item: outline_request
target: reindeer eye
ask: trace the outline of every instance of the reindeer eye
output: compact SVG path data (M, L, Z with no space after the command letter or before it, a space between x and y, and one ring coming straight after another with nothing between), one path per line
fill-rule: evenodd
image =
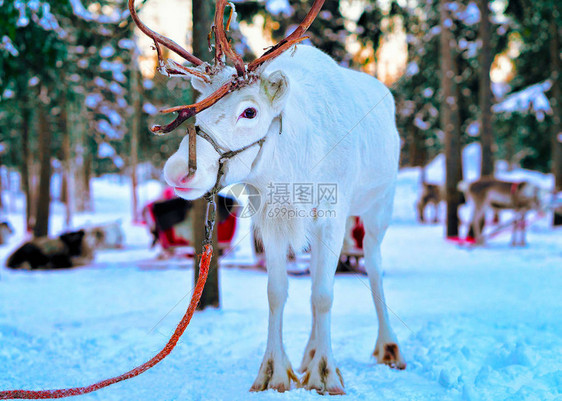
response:
M251 107L244 110L240 117L244 118L251 119L255 118L257 114L257 110L256 109Z

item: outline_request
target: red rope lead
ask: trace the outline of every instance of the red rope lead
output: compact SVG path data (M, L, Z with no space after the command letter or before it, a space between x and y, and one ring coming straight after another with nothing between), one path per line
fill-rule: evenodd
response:
M61 398L80 395L92 392L108 386L137 376L156 365L172 352L174 348L187 327L200 300L207 277L213 250L211 245L206 244L202 253L200 263L200 269L198 278L189 306L187 310L172 336L165 346L158 354L148 361L136 368L116 377L104 380L88 386L64 389L34 391L26 390L18 390L0 391L0 400L13 399L46 399Z

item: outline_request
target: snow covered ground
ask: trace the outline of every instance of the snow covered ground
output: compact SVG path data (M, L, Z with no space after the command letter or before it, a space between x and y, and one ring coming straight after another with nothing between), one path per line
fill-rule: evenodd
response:
M485 248L464 249L443 241L443 226L419 226L415 221L414 208L419 172L408 170L401 172L393 221L383 245L386 295L392 322L409 367L403 372L376 365L371 357L378 328L366 277L344 274L336 279L332 324L334 353L345 380L347 394L341 400L562 400L562 230L553 230L544 218L531 228L526 249L509 248L509 233L494 238ZM122 219L126 231L127 246L124 250L99 252L93 266L54 272L16 272L0 268L0 389L22 388L41 389L85 385L123 372L149 359L165 344L187 306L192 286L192 270L179 264L150 266L156 252L148 249L149 239L144 227L131 225L127 183L104 179L95 181L96 214L77 216L76 225ZM267 324L266 274L256 270L224 267L220 272L222 308L197 313L174 352L160 364L138 377L79 398L83 400L321 400L323 396L298 388L282 395L275 392L249 393L265 349ZM284 326L285 347L294 367L298 367L310 330L309 277L291 277ZM21 202L14 203L16 212L9 217L18 231L8 244L0 246L0 264L22 239ZM241 244L232 258L247 256L247 240L242 232L235 240ZM160 191L154 182L141 189L141 198L145 201ZM55 204L53 234L62 227L62 209Z

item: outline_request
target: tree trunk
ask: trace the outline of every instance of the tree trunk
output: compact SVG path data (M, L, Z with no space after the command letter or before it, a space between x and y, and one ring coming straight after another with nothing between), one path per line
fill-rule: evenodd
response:
M140 94L139 75L137 59L138 56L136 52L132 55L131 66L131 91L133 111L130 134L131 134L130 151L130 161L132 193L132 214L133 222L138 221L138 212L139 208L138 203L138 193L137 189L138 185L137 173L138 155L138 137L140 126L140 120L142 111L141 107Z
M83 176L82 174L84 192L83 190L85 212L93 212L94 210L91 192L91 184L93 165L93 157L86 147L84 149L84 155Z
M209 306L216 307L220 307L220 301L219 278L218 266L219 250L217 244L217 227L215 226L212 239L213 250L214 249L207 280L202 295L201 300L197 308L202 310ZM202 250L201 245L204 239L205 233L205 229L207 202L203 199L194 200L193 208L189 211L192 213L193 235L194 246L196 254L200 254ZM199 267L200 258L195 256L194 273L194 280L198 279Z
M71 174L70 163L71 159L70 150L71 148L70 133L68 129L68 120L66 96L63 88L63 93L60 100L61 113L59 121L59 127L62 137L61 155L62 173L61 196L61 202L63 202L65 206L64 227L68 229L72 225L73 203L72 199L70 178Z
M33 226L32 219L32 209L33 201L31 188L30 157L29 137L31 113L26 97L22 101L22 144L21 142L22 155L21 159L22 161L21 172L22 188L25 195L26 203L26 209L25 220L26 232L30 232Z
M211 53L209 51L207 37L213 23L214 11L212 6L214 2L203 0L192 0L192 8L193 38L192 40L193 54L205 61L210 60Z
M458 183L462 178L461 150L460 145L460 120L458 104L458 93L455 78L457 74L454 49L456 48L451 31L451 20L447 6L448 1L442 0L440 6L440 15L441 33L440 42L441 64L441 104L440 119L441 127L445 135L446 182L447 220L446 237L457 237L459 233L459 224L458 209L461 199L461 195L457 189Z
M493 144L493 134L491 105L492 99L490 71L492 63L491 36L490 29L490 17L489 0L479 0L478 4L481 16L479 31L479 38L481 42L480 59L479 94L480 122L481 157L481 176L493 176L494 172L494 164L492 148Z
M560 35L557 22L560 10L555 2L552 17L550 23L550 44L552 79L553 83L552 92L553 123L552 128L552 171L555 178L555 192L562 191L562 79L561 74L562 68L560 56ZM558 226L562 225L562 209L554 210L553 225Z
M0 212L3 212L4 206L2 196L3 190L3 182L2 175L3 173L1 168L2 166L2 152L0 149ZM8 173L9 175L9 171L7 167L6 170Z
M49 232L50 202L51 159L51 149L50 149L52 134L48 118L48 112L46 107L39 99L38 104L38 114L39 127L38 144L40 164L39 183L39 188L37 197L36 212L36 220L33 232L35 238L47 236Z
M192 0L193 34L193 53L204 60L209 59L207 36L213 22L213 11L211 5L213 2L206 0ZM203 309L208 306L219 307L220 303L220 299L218 269L218 259L217 228L215 228L212 245L214 250L213 259L212 257L208 278L198 308ZM201 245L204 238L205 218L207 205L205 199L199 199L194 202L194 206L191 211L193 217L192 221L193 227L193 236L196 253L200 253ZM194 280L197 279L199 272L199 258L195 257Z
M425 147L424 138L424 132L420 130L412 124L410 126L410 131L411 139L409 143L410 149L410 165L413 167L421 167L426 164L427 156L427 152Z
M83 99L75 96L75 100L72 104L72 118L73 130L72 134L74 143L73 150L74 159L72 163L75 168L72 171L72 175L73 189L72 196L74 200L75 212L80 213L85 211L85 201L83 193L84 191L83 184L84 180L81 178L83 173L85 157L85 152L84 139L87 123L83 120L89 116L83 105ZM81 116L86 116L85 118Z

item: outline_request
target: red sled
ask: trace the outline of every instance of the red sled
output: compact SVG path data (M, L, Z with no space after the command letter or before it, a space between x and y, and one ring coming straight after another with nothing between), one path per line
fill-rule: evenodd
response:
M190 213L193 205L192 202L176 197L172 197L167 199L155 201L146 205L143 210L143 215L145 222L151 233L153 238L152 246L159 244L163 251L168 254L173 254L176 249L181 248L192 247L186 251L186 256L193 256L194 252L193 247L193 240L187 235L181 235L179 228L181 224L189 226ZM236 203L233 199L219 195L217 201L217 230L219 249L221 250L230 248L237 226L236 207Z

